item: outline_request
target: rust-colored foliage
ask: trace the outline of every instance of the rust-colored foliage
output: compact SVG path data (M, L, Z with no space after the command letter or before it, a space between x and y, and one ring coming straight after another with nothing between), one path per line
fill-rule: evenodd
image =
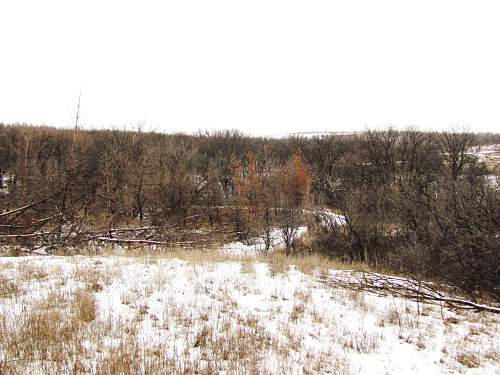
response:
M257 162L253 152L249 151L246 157L247 161L245 170L242 166L242 163L233 156L231 157L232 177L233 184L235 191L235 196L238 205L248 208L248 211L251 216L257 216L263 201L263 184L262 179L258 171Z
M310 169L303 157L302 153L299 151L292 155L291 159L278 171L277 178L279 186L279 190L286 204L295 207L305 206L309 204L312 178L310 173Z
M293 154L293 161L295 176L297 187L298 192L301 196L303 204L308 204L311 188L311 182L312 180L309 167L305 161L301 152L300 151Z

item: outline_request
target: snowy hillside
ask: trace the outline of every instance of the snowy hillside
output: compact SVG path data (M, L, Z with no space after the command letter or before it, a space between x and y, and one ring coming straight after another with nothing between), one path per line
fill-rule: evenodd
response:
M431 305L420 305L404 300L327 287L317 276L328 271L302 266L295 267L269 259L269 263L260 262L263 258L232 260L199 254L191 259L135 257L46 257L0 258L0 373L125 374L157 373L298 374L427 374L451 373L490 374L498 373L499 344L497 339L500 329L498 315L458 311L454 312Z

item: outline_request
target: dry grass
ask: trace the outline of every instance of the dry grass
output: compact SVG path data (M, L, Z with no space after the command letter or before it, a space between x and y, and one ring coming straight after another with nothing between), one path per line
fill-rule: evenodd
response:
M74 296L73 306L74 314L76 320L85 323L89 323L96 319L96 303L94 295L85 290L77 290Z
M0 298L5 298L14 296L21 292L20 291L20 290L16 283L13 282L6 277L2 275L0 275Z
M480 360L479 356L475 353L469 352L461 352L457 354L456 359L460 364L469 368L476 368L480 367Z
M25 280L41 280L48 276L47 270L42 267L34 265L27 260L22 262L18 263L17 267L17 271L20 279Z
M272 275L278 275L287 272L292 266L303 273L308 275L312 275L316 272L323 270L333 269L346 270L365 270L367 269L366 265L356 263L346 264L318 254L310 254L286 256L282 251L277 251L266 256L262 255L257 257L258 261L269 264Z
M366 354L375 352L379 349L382 338L380 334L365 332L367 331L352 332L346 331L342 337L342 341L345 348L351 349L357 352Z
M241 266L241 273L246 274L253 274L255 271L254 264L251 262L243 262Z
M40 362L48 364L53 362L59 371L79 350L80 327L77 322L58 309L47 309L41 308L35 308L17 317L16 322L4 322L0 336L0 344L4 366L3 370L7 373L23 373L23 367L18 365L20 360L27 364Z
M272 274L281 274L287 272L291 265L305 274L313 274L316 270L333 269L368 270L366 265L359 263L343 263L316 253L312 253L292 255L287 256L282 250L277 250L268 254L248 255L235 255L221 252L219 248L206 249L164 248L157 248L153 251L143 248L139 248L135 250L127 252L123 255L133 259L140 258L148 264L154 264L157 260L178 259L198 264L204 264L218 262L239 262L243 264L260 262L269 264ZM115 255L111 247L107 252L102 252L106 255Z

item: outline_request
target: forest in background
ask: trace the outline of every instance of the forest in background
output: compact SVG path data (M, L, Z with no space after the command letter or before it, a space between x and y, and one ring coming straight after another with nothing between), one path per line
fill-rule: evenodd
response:
M411 129L400 131L393 129L313 137L293 137L278 139L250 137L233 130L190 135L123 130L87 130L0 124L0 243L12 253L33 252L39 248L48 253L83 253L90 242L111 242L141 245L176 246L180 244L205 247L233 239L243 240L256 236L261 236L269 249L271 230L279 228L283 237L286 253L318 252L346 262L361 262L421 278L438 278L473 298L488 297L500 300L500 192L494 180L499 171L495 163L480 161L473 150L482 145L500 143L500 135L463 132L426 133ZM297 228L306 223L310 228L308 242L297 238ZM325 210L345 216L343 223L320 214Z

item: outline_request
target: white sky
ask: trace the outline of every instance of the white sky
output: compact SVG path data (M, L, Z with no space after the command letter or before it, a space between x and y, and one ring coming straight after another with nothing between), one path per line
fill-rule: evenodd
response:
M0 0L0 122L26 122L70 127L80 90L82 94L82 124L87 127L127 126L141 123L162 131L195 131L199 129L238 128L247 133L267 135L316 130L359 130L391 124L400 127L412 125L425 129L446 129L465 126L478 131L500 131L500 1L422 0L402 0L286 1L264 0L95 1L44 1Z

